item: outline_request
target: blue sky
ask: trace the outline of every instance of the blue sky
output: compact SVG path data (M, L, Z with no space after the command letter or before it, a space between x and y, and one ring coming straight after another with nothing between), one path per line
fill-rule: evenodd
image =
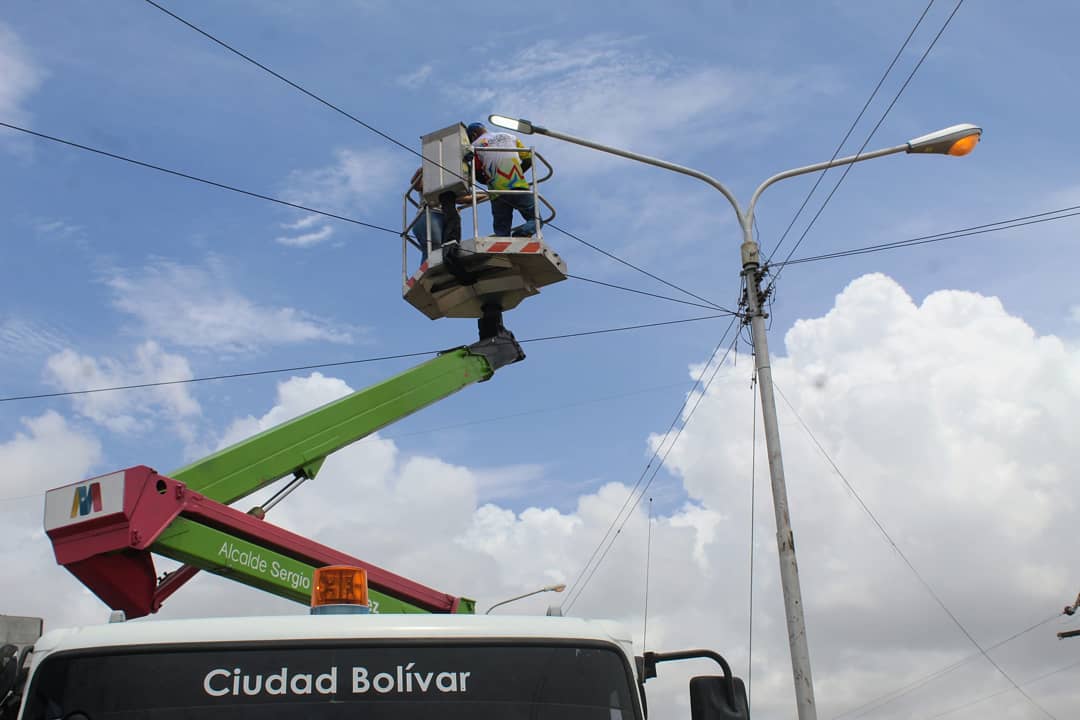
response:
M425 132L499 112L699 168L723 180L744 200L760 180L782 169L828 159L926 2L745 2L504 4L464 9L380 0L204 3L173 1L167 7L412 148ZM394 235L332 221L8 132L0 134L0 237L3 241L0 359L3 396L294 366L448 347L475 339L471 320L430 321L400 299L400 242ZM401 200L415 157L264 73L143 2L55 2L8 4L0 17L0 120L157 164L389 227L400 226ZM801 245L797 256L886 242L1078 205L1075 73L1080 9L1071 4L964 3L869 145L875 149L962 121L983 126L983 141L969 158L892 156L855 166ZM990 383L966 399L983 397L1002 382L1068 396L1079 388L1075 343L1080 326L1073 219L913 248L789 267L780 278L771 321L771 347L807 377L841 356L885 379L908 376L894 352L939 373L938 363L972 363L967 374ZM579 522L614 483L633 484L651 451L649 435L664 432L728 321L721 320L527 345L528 360L384 432L398 458L431 458L471 473L478 513L488 500L526 525L543 508ZM728 306L738 299L738 237L734 214L719 195L696 181L547 139L535 140L557 172L546 188L561 227L683 287ZM0 404L0 445L13 454L51 435L26 424L53 417L55 435L89 443L71 468L29 464L55 475L14 480L7 498L28 496L86 475L142 463L167 471L219 446L221 438L290 403L279 393L285 375L199 384L158 391ZM694 483L695 471L741 467L750 438L727 441L751 427L748 355L717 381L739 391L712 391L704 404L727 454L708 460L684 450L651 489L658 514L708 536L693 507L734 518L738 513ZM545 289L506 317L519 339L696 316L705 310L570 281ZM956 4L937 0L844 150L856 151ZM672 296L673 291L549 229L545 236L576 274ZM762 246L769 255L814 179L800 178L772 187L757 209ZM359 388L408 367L407 360L323 370L314 385ZM886 327L886 309L956 290L954 311ZM988 332L984 356L952 347L949 330L971 330L980 312L1020 334ZM1057 426L1076 426L1075 409L1050 404L1000 410ZM1016 617L982 616L988 640L1041 614L1041 595ZM784 342L789 330L806 343L824 354L803 364ZM856 436L842 404L820 423L836 422L839 444ZM895 449L911 429L899 419L880 428ZM1039 461L1065 477L1066 457L1051 446ZM894 338L862 356L851 349L903 325ZM36 513L32 498L0 504L0 513ZM1027 557L1050 553L1049 534L1023 546ZM1004 357L1029 331L1033 356ZM1058 556L1046 574L1071 569L1074 593L1076 562ZM808 207L814 212L840 173L833 171ZM1062 479L1056 503L1068 507L1077 491ZM840 643L828 667L847 679ZM844 298L868 306L846 320ZM785 254L806 225L803 217L780 251ZM796 421L782 416L785 439L799 432ZM1019 443L1005 464L1028 462ZM1080 701L1058 693L1057 713ZM1042 668L1034 648L1022 668ZM883 663L875 687L897 671Z

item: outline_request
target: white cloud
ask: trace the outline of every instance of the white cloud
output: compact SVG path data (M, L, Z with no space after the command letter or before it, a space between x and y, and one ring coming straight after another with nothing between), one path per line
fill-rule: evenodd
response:
M776 383L916 567L975 636L988 645L1048 614L1072 594L1080 563L1065 548L1079 497L1072 470L1080 458L1073 436L1080 404L1080 355L1052 336L1039 337L1025 322L1008 314L997 299L960 291L940 291L917 304L893 281L878 274L857 279L837 297L835 307L824 317L798 321L785 337L788 356L772 358ZM861 512L778 397L790 497L812 648L819 678L819 702L832 714L934 669L973 650ZM737 386L715 384L669 458L689 493L708 507L719 508L745 496L750 470L750 418L730 412L747 399ZM998 654L1019 678L1035 675L1063 656L1044 638L1014 645ZM919 694L924 711L949 707L947 682ZM759 538L771 538L772 510L765 501L758 506ZM896 702L875 716L901 717L914 706ZM774 564L775 544L763 541L763 562ZM759 455L759 492L768 488L763 455ZM983 666L974 677L984 682L1002 682Z
M0 526L3 530L3 541L0 545L0 564L4 569L2 612L12 614L45 617L49 628L53 620L71 624L101 622L109 614L106 608L56 563L41 524L44 491L88 478L101 460L102 448L97 439L71 427L63 417L51 410L39 416L21 419L26 432L16 432L12 438L0 444L0 463L4 468L4 480L0 494ZM43 592L43 587L59 590Z
M356 329L339 326L294 308L258 305L233 288L223 265L212 258L202 267L160 260L133 272L116 271L105 280L114 293L113 303L116 307L140 320L146 334L182 347L229 352L246 351L266 346L308 341L352 342Z
M0 75L0 114L6 121L16 123L25 121L27 117L25 103L28 97L40 86L44 73L33 62L19 38L8 26L0 22L0 67L3 71ZM5 133L10 132L5 129L0 132Z
M403 160L396 154L382 148L366 150L338 149L335 153L335 161L328 166L309 170L298 170L291 173L286 184L286 198L293 202L343 211L348 210L362 210L370 206L372 201L384 197L388 178L396 182L407 173Z
M433 66L429 64L423 64L411 73L405 74L396 78L396 83L401 86L411 89L416 89L424 85L431 75L433 71Z
M1080 403L1080 354L1051 336L1039 336L993 298L945 290L916 303L891 279L873 274L851 283L827 315L797 322L772 363L778 385L921 573L984 646L1052 614L1075 595L1080 559L1073 551L1078 488L1073 476L1080 454L1074 437ZM269 520L447 592L479 597L481 607L550 582L572 580L608 527L630 488L614 482L579 498L571 512L536 506L516 511L481 498L482 486L497 484L499 469L467 468L429 456L404 454L393 441L375 436L331 456L320 474L270 513ZM972 653L972 648L863 516L781 402L780 417L820 715L831 717ZM715 382L668 460L692 501L656 515L652 524L648 636L651 649L713 647L728 657L741 676L746 668L751 413L746 383ZM790 717L792 698L783 607L780 601L764 453L760 453L756 525L754 717ZM648 526L644 508L638 506L572 613L620 619L641 642ZM897 718L933 714L1009 686L984 662L974 662L874 712L874 717ZM166 605L165 616L297 611L286 604L215 578L199 577ZM342 380L315 374L282 382L272 407L234 422L227 439L238 439L349 392ZM1075 661L1075 652L1052 635L1060 626L1049 624L992 653L1020 683ZM656 716L687 716L686 677L706 669L664 666L660 678L649 683L650 705ZM1059 717L1076 715L1080 700L1069 674L1058 674L1029 689ZM1037 712L1014 692L995 701L1002 717L1036 718ZM537 613L566 596L542 594L505 611ZM742 375L751 365L740 364L726 372ZM58 624L72 617L58 608Z
M472 86L455 87L447 92L472 98L475 103L496 112L542 120L544 125L593 138L605 143L649 154L688 145L701 153L735 136L752 137L773 126L781 108L789 108L810 95L835 92L836 81L823 69L811 67L781 75L758 71L748 72L721 65L689 66L646 49L640 40L592 34L567 45L566 41L543 40L489 66L480 73L485 79L483 90ZM608 167L611 161L593 151L577 152L562 145L559 166L561 172L571 165L575 174Z
M280 244L292 247L308 247L318 244L327 239L333 234L334 228L329 225L324 225L319 230L294 236L279 236L274 240Z
M46 379L61 390L68 391L188 379L194 377L185 357L166 352L155 342L147 341L136 347L133 358L128 361L107 357L98 359L66 349L49 357L46 366ZM185 422L201 413L200 406L190 394L187 385L177 384L134 390L73 395L71 399L77 412L116 433L135 434L146 432L155 426L155 419L162 416L171 421L185 439L190 440L193 434Z
M54 411L48 411L39 416L20 419L25 431L16 432L11 440L0 444L0 465L6 469L2 493L4 498L41 493L53 487L85 479L93 466L101 460L101 446L97 439L73 429L63 417Z
M290 202L340 213L365 213L377 199L385 198L388 179L392 182L405 182L400 178L407 178L407 166L399 155L382 148L365 150L340 149L335 152L335 162L325 167L291 172L285 184L285 196ZM295 235L278 236L275 240L280 244L301 248L314 246L328 239L335 230L322 216L309 214L292 223L281 224L283 228L294 231L308 230Z

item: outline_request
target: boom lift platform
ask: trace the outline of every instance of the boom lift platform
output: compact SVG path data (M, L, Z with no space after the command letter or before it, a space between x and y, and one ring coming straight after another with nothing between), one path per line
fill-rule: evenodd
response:
M410 186L403 197L402 266L404 299L430 318L482 318L498 311L514 309L523 299L537 294L540 288L567 279L566 262L543 241L542 225L555 218L555 209L538 191L538 186L552 177L554 168L532 148L485 148L484 152L527 152L533 159L529 190L504 190L500 194L532 194L537 214L535 235L500 237L480 234L477 206L485 196L483 190L477 186L471 148L464 125L459 123L423 137L422 193ZM447 192L465 200L472 210L472 237L462 237L461 242L441 246L441 238L433 237L431 216ZM419 268L410 273L410 247L421 252ZM415 227L424 228L421 241L412 236ZM545 172L537 178L536 166L542 162ZM550 213L541 218L541 205Z
M544 244L538 217L536 235L522 238L480 237L477 229L475 180L464 126L458 125L424 137L425 196L418 201L406 193L405 200L426 213L433 198L472 191L474 237L452 247L441 247L428 236L420 271L405 281L405 299L431 317L479 317L480 339L471 345L453 349L381 383L356 392L165 475L143 464L47 492L44 524L58 560L110 607L134 618L156 612L165 600L202 569L301 603L310 602L313 570L329 565L352 565L366 570L374 606L382 612L474 612L474 601L440 592L265 522L266 511L318 472L328 455L473 383L488 380L498 368L523 360L524 352L502 322L502 314L542 286L565 279L566 264ZM291 478L270 500L246 513L229 506L282 478ZM178 569L157 577L153 553L185 563ZM550 165L534 154L549 170L526 191L550 209L550 204L536 193L535 185L551 177Z

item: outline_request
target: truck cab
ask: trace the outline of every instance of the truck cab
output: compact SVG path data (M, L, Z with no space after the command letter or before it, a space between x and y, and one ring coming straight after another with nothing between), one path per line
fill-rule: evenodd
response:
M571 718L607 720L642 720L643 710L630 642L608 623L574 618L369 614L137 621L49 632L39 639L31 656L19 718L26 720L132 718L339 718L352 717L410 719L436 716L444 719Z

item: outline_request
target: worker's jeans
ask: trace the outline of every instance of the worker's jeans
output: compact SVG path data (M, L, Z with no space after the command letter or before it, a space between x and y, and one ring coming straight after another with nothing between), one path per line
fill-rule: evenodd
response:
M535 205L533 196L531 192L527 194L498 194L491 199L491 206L493 218L493 234L500 237L519 236L530 236L536 233ZM524 221L522 225L516 227L511 230L514 209L518 210Z
M431 233L431 243L432 249L436 249L441 246L443 234L444 217L441 211L431 210L427 213L422 212L419 217L412 230L414 236L419 242L421 246L422 257L426 260L427 256L427 240L428 242L427 229L428 225L427 218L430 217Z

